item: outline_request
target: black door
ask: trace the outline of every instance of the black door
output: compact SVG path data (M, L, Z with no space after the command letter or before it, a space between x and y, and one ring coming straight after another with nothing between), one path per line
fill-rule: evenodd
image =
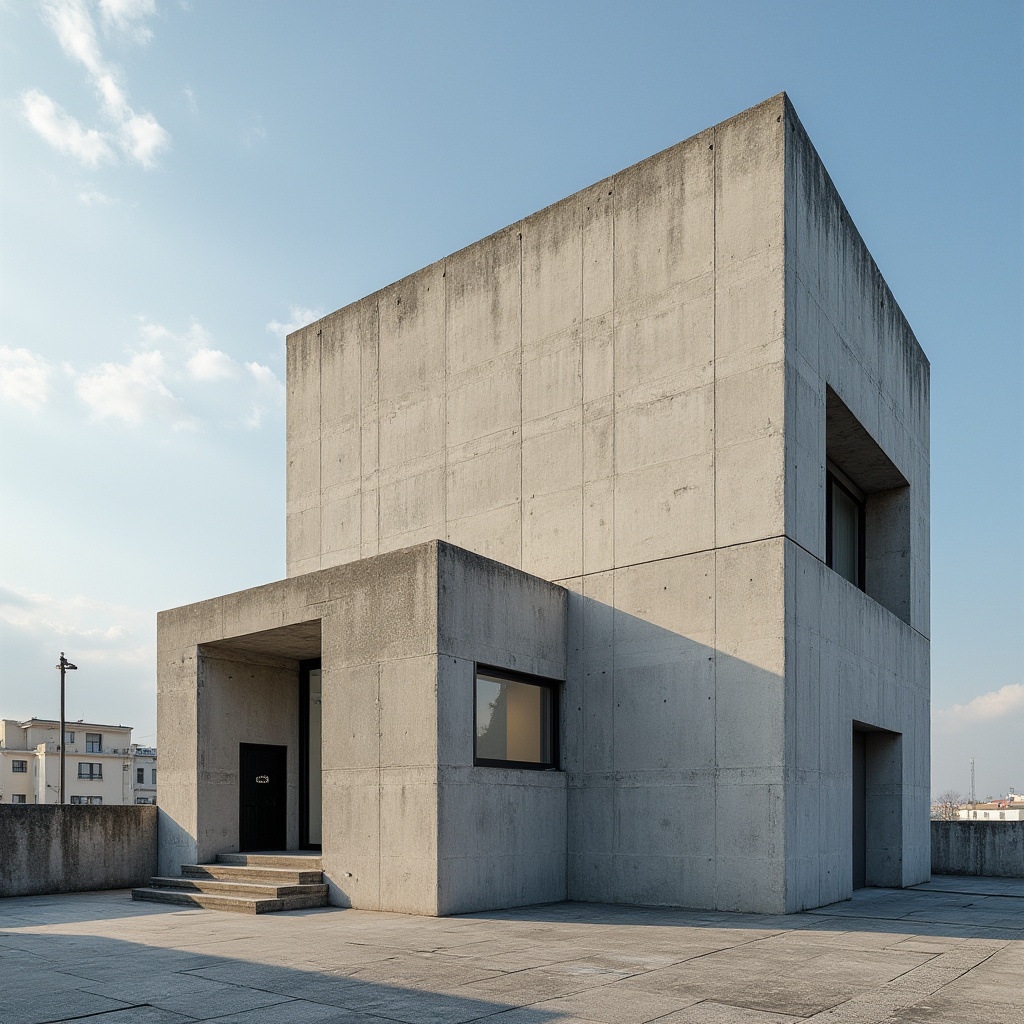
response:
M852 795L852 887L856 889L866 887L866 735L863 731L853 730Z
M287 747L283 746L241 743L239 758L240 784L239 851L282 850L286 849L287 808L286 804L287 794L286 777Z

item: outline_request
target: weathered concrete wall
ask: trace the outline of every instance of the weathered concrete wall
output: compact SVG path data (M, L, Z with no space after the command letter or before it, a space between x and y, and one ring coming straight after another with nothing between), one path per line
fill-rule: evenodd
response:
M239 742L286 744L289 752L289 848L298 843L297 766L298 664L302 658L322 658L323 863L332 904L431 915L565 898L565 774L501 771L473 767L473 666L478 662L564 680L566 651L565 592L562 588L436 540L160 615L158 736L164 761L178 781L161 805L161 874L237 847ZM198 737L179 736L179 720L198 720Z
M205 797L199 807L196 855L200 862L212 860L217 853L239 850L239 752L242 742L287 746L287 849L297 849L299 837L298 793L299 681L299 662L295 659L213 645L199 647L198 672L199 728L198 751L200 766L199 784Z
M157 807L149 805L112 806L64 805L0 805L0 896L11 896L124 888L145 884L157 870Z
M936 874L1024 878L1024 822L931 821L930 825L931 833L931 873Z
M787 804L787 911L819 906L849 897L852 887L851 787L853 721L887 732L895 746L868 749L876 780L868 794L868 884L910 885L928 878L930 753L929 584L929 364L790 104L786 103L786 314L785 405L786 664L785 711L786 761L794 769ZM862 456L861 477L841 460L856 446L847 436L833 456L867 493L867 594L825 566L825 479L829 388L855 420L854 429L870 452ZM902 478L909 486L889 489ZM888 755L898 749L898 765Z
M567 896L567 773L473 766L475 664L518 671L556 681L566 680L567 591L480 556L444 545L439 565L437 706L438 722L438 912L446 914L562 900Z
M874 764L869 844L872 878L906 884L927 875L928 697L928 364L787 100L780 95L294 333L288 340L288 573L292 575L438 536L566 586L574 594L562 740L569 787L568 891L574 898L778 911L821 905L850 895L851 861L850 801L853 721L894 735L901 764ZM868 489L868 597L825 568L826 397L831 388L891 469Z
M564 200L289 337L288 572L292 575L438 536L573 590L577 630L563 704L563 765L568 773L568 892L575 898L780 911L785 905L784 723L784 264L785 104L781 96Z

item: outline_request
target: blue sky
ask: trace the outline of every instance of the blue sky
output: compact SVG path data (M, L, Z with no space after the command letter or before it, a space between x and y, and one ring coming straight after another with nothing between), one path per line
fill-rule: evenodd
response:
M1020 535L1024 502L1024 8L1018 2L788 3L226 3L162 0L0 1L0 715L55 715L60 649L81 666L69 684L69 716L127 722L143 742L155 738L155 611L279 578L284 572L284 334L505 225L785 89L932 363L933 787L967 789L972 755L981 793L1024 786L1024 559Z

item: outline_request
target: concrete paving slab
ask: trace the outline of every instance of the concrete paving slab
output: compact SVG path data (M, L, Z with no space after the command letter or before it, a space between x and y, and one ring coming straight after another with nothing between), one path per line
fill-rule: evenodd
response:
M122 891L0 900L0 1024L41 1024L92 1016L113 1024L164 1024L215 1019L224 1024L387 1024L469 1024L648 1024L788 1024L799 1019L831 1024L914 1024L925 1021L1022 1024L1024 1012L1019 993L1024 960L1024 899L972 879L961 890L863 890L847 903L791 917L565 903L498 913L439 918L332 909L247 918L133 902Z

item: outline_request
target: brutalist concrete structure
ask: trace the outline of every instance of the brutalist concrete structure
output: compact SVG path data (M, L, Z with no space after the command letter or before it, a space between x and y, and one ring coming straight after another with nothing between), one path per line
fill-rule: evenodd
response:
M287 846L319 838L335 904L439 914L562 899L789 912L842 900L857 885L907 886L929 877L929 365L786 97L782 94L322 319L288 337L287 578L269 586L165 613L159 619L159 747L162 755L161 872L239 845L240 744L276 744L288 751ZM518 675L547 688L555 739L531 768L485 757L480 693ZM322 699L315 725L303 709Z

